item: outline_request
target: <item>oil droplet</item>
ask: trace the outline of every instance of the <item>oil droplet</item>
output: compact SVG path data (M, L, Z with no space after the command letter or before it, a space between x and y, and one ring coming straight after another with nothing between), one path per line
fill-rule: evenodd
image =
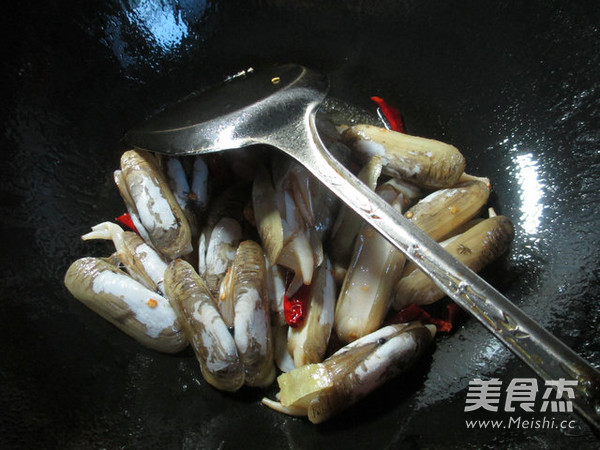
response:
M280 77L274 77L271 79L271 83L275 85L280 83Z

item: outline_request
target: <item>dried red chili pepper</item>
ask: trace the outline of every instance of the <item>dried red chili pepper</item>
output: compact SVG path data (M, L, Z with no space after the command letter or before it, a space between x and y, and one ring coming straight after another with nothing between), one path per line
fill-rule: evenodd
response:
M437 332L449 332L452 330L453 326L452 322L432 317L429 318L430 323L436 326Z
M140 234L139 233L132 220L129 214L125 213L115 219L118 223L128 228L132 231L138 234Z
M308 306L308 300L310 292L310 285L303 285L290 299L286 294L284 297L284 315L286 322L290 327L295 328L300 326L303 324L306 317Z
M394 315L390 321L392 323L403 323L418 320L426 324L431 324L435 325L438 332L449 332L453 329L456 313L459 309L457 305L453 303L447 304L448 316L446 320L434 317L422 308L415 304L411 304L401 310L395 315Z
M461 310L459 306L455 303L452 302L447 305L448 316L447 321L454 325L457 319L457 315L459 314Z
M425 320L429 319L430 315L424 310L420 307L415 304L410 304L398 312L392 319L393 322L401 323L405 322L409 322L417 320Z
M390 106L383 98L376 96L372 96L371 99L373 101L378 105L383 115L388 122L392 130L398 132L405 133L405 129L403 120L400 113L397 109Z

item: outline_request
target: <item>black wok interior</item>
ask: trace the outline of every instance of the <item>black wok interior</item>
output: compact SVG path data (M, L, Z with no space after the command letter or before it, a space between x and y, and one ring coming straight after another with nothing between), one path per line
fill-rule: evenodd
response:
M85 255L108 255L109 245L78 238L94 224L119 216L125 210L111 177L124 147L119 141L127 130L170 103L246 68L289 62L303 64L329 75L332 95L374 111L370 96L379 95L401 110L409 133L451 142L465 154L470 174L490 176L493 185L492 206L515 221L516 237L510 253L483 273L498 289L595 366L600 365L599 207L600 203L600 11L596 1L529 1L301 0L202 1L182 0L115 0L91 2L50 0L43 2L15 2L3 14L2 99L0 111L3 126L0 173L1 272L0 311L0 448L183 448L187 449L282 448L598 448L595 436L575 414L555 413L557 419L576 420L572 429L466 429L465 418L501 419L508 413L464 413L468 382L475 378L528 378L532 373L471 318L463 317L455 333L439 336L432 356L332 421L319 426L270 411L259 403L265 393L247 388L234 395L217 392L204 382L193 354L162 355L142 347L72 298L61 283L70 262Z

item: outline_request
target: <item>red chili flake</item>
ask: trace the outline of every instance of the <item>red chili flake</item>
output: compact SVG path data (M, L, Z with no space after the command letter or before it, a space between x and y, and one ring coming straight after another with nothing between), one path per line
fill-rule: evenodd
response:
M158 301L154 299L151 298L146 301L148 302L146 302L149 307L153 309L157 307L158 305Z
M303 324L306 317L308 306L308 299L310 292L310 285L304 285L290 298L284 295L284 315L286 322L290 327L295 328L300 326Z
M412 304L402 309L391 319L390 323L404 323L418 320L425 324L431 324L435 325L438 332L450 332L453 328L454 323L457 311L459 311L458 305L451 303L447 305L448 315L446 320L434 317L418 305Z
M383 115L388 122L392 130L398 132L405 133L405 129L403 120L399 111L395 108L389 105L382 97L372 96L371 99L373 101L378 105Z
M125 213L115 219L118 223L128 228L138 234L140 234L139 233L132 220L129 214Z

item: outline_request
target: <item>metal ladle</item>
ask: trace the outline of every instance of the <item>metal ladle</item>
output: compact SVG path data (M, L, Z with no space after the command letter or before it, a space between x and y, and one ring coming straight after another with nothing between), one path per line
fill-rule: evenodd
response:
M171 155L192 155L232 149L258 144L266 144L285 152L304 166L337 196L384 236L427 274L450 297L479 321L544 380L576 380L574 407L590 424L595 433L600 433L600 373L560 341L536 323L500 293L464 265L456 260L434 241L362 183L327 151L316 132L315 115L328 90L328 81L324 76L299 65L286 65L242 75L232 79L217 88L186 100L156 116L141 126L128 132L124 139L136 148Z

